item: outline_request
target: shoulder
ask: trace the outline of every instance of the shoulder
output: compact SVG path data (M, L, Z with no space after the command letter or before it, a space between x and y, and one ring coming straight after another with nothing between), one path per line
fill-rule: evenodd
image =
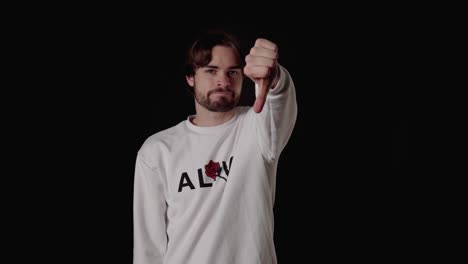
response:
M138 155L140 155L144 160L150 161L153 157L159 153L163 153L169 150L171 145L178 140L185 134L185 125L183 121L172 127L166 129L155 133L148 137L143 143L138 151Z

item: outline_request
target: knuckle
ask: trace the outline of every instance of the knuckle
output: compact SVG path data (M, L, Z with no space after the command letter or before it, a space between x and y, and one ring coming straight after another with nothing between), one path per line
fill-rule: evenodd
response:
M278 50L278 45L275 43L271 42L272 49L271 47L271 49L275 52L279 51Z
M251 68L246 66L245 68L244 66L244 74L247 75L251 75L252 73L252 72Z

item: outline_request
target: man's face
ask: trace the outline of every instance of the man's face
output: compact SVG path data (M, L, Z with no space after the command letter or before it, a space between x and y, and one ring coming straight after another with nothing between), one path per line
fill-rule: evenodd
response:
M194 76L187 76L187 81L190 86L194 88L196 102L210 111L217 112L225 112L229 111L235 107L239 101L243 79L242 75L241 64L236 57L232 48L223 46L215 46L212 50L212 59L208 65L204 67L196 69Z

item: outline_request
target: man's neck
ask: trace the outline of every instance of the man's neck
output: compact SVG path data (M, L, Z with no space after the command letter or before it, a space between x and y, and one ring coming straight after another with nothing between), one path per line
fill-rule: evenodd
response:
M217 126L225 123L232 119L235 114L235 108L227 112L212 112L202 107L196 107L196 111L197 113L194 119L191 120L194 125L202 127L206 127Z

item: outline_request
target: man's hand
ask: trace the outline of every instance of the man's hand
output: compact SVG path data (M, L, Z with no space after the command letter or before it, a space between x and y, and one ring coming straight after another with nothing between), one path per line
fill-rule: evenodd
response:
M246 65L244 68L244 74L257 84L259 88L259 91L254 104L254 112L260 113L262 110L265 103L269 88L275 86L278 80L277 75L279 70L277 62L278 56L278 48L276 44L266 39L259 38L257 39L253 48L251 48L250 52L246 57Z

